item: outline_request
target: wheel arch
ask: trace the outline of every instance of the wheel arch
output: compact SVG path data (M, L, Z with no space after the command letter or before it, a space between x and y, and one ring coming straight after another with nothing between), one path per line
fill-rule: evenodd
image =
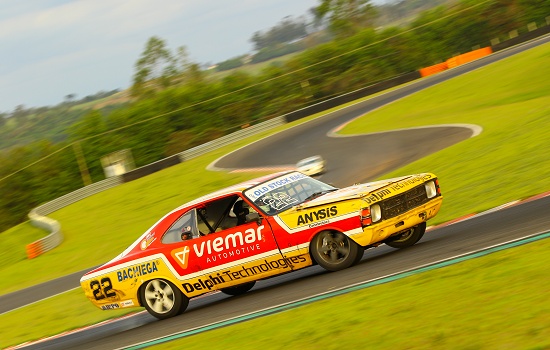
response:
M142 290L144 289L148 282L149 282L156 279L160 279L169 282L178 289L183 296L189 300L192 298L187 295L187 293L182 289L181 285L181 281L177 280L174 279L164 275L159 275L155 276L152 276L146 279L141 280L139 286L136 290L137 298L139 305L140 306L144 307L144 304L142 298Z

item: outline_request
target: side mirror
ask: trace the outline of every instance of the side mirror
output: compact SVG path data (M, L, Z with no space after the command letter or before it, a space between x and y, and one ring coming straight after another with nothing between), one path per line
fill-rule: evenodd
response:
M258 225L261 223L262 219L259 214L260 213L254 212L253 212L246 215L246 222L251 222L255 221L259 224Z

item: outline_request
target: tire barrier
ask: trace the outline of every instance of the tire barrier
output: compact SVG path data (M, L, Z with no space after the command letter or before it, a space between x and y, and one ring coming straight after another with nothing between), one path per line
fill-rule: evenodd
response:
M32 224L51 233L49 235L26 246L26 251L28 259L32 259L60 245L63 239L59 222L55 220L38 214L34 208L28 215Z
M420 69L420 76L424 77L438 73L443 71L449 69L456 67L460 65L468 63L480 58L490 55L493 51L492 47L485 47L480 49L475 50L459 55L453 57L444 62L431 66Z
M494 39L494 43L490 46L468 52L451 58L444 62L420 69L419 71L421 76L424 77L435 74L440 72L472 61L483 57L495 52L503 50L508 48L550 33L550 16L547 18L546 25L539 27L534 23L531 23L528 27L528 32L521 34L517 34L517 31L506 40L501 42L497 39Z

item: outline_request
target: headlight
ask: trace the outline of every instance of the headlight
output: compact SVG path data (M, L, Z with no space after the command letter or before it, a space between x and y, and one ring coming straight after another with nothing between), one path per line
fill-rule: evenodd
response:
M370 207L370 211L372 222L374 223L380 220L382 215L380 206L379 204L375 204Z
M436 196L437 194L437 190L435 182L433 180L428 182L424 183L427 196L428 199L430 199Z

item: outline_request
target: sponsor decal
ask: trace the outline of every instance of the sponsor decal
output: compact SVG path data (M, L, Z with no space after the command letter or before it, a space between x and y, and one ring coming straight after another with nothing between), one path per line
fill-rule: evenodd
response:
M324 225L329 223L331 221L329 220L325 220L317 222L307 225L310 227L308 228L312 228Z
M124 300L126 301L122 301L119 303L121 307L130 307L134 306L134 302L131 300Z
M177 249L172 251L171 254L174 259L178 262L183 269L186 269L188 265L188 259L190 250L189 246L184 246L183 248Z
M212 262L221 261L222 259L226 259L230 257L238 256L242 254L249 253L247 252L259 251L261 248L259 244L255 244L257 245L251 245L232 250L207 257L206 262L210 263Z
M227 282L234 281L244 278L250 277L278 269L285 269L289 268L294 264L303 263L308 260L302 256L296 256L298 257L285 258L269 261L265 259L262 263L249 267L242 266L239 268L231 269L219 272L215 276L210 275L206 278L199 278L195 283L183 283L182 286L187 293L191 293L197 291L206 290L210 291L216 286Z
M373 193L368 196L363 198L363 200L367 202L367 204L370 204L374 202L382 200L382 199L388 195L391 195L392 192L388 189L382 189L384 190L377 191Z
M304 225L310 223L316 223L308 226L313 227L328 223L331 221L325 219L329 218L338 214L337 206L332 206L329 208L325 208L314 211L308 213L300 214L297 219L297 226ZM325 220L319 223L319 220Z
M140 245L141 250L145 250L149 245L153 243L156 239L154 232L150 232L142 241Z
M299 202L298 199L294 198L290 196L284 192L274 192L276 193L271 193L262 198L262 202L266 205L276 210L279 210L286 207Z
M100 300L107 298L111 298L115 300L118 298L115 291L112 288L112 283L109 277L105 277L99 280L90 280L90 288L95 299Z
M119 304L117 303L113 303L109 304L103 305L101 307L102 310L111 310L120 308Z
M401 190L411 185L413 185L419 182L424 182L429 180L433 177L431 174L423 174L404 180L400 181L385 188L379 191L374 192L363 198L363 200L369 204L379 201L392 194L392 192L396 192Z
M150 262L144 263L140 265L132 266L116 272L117 277L119 282L145 275L158 271L158 262L152 261L154 262Z
M236 256L261 249L260 245L258 242L262 240L262 231L265 225L259 225L256 229L252 228L247 229L243 232L239 231L223 236L219 235L215 238L203 240L202 242L184 246L174 250L170 253L184 270L188 267L189 256L193 253L197 258L206 257L206 262L215 262L222 259Z
M252 188L246 191L245 195L253 201L255 201L260 197L266 193L277 189L288 184L299 180L308 176L298 173L294 173L287 176L274 179L262 184Z
M397 191L409 185L415 184L415 183L419 182L423 182L428 180L432 178L431 174L427 174L420 176L416 176L412 178L404 180L390 186L390 188L396 191Z

